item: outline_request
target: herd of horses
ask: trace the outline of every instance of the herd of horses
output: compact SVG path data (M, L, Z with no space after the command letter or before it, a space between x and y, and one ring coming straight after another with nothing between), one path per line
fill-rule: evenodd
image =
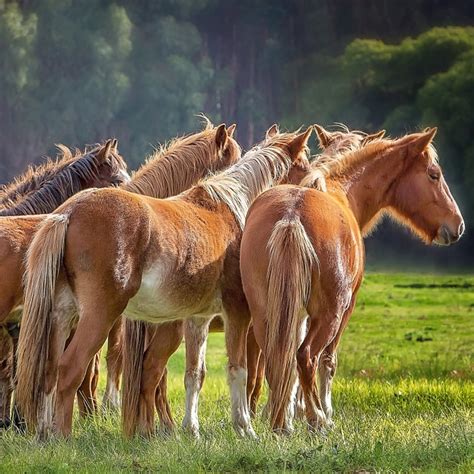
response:
M81 416L98 412L97 390L100 349L108 338L107 385L102 405L121 409L124 435L152 435L156 432L155 411L159 414L162 430L172 431L175 425L167 397L167 361L185 338L186 350L184 429L199 437L198 400L205 376L206 341L209 331L225 331L233 427L240 436L255 436L252 424L264 378L270 387L267 411L271 428L278 433L291 433L297 407L311 430L320 432L332 427L331 388L336 369L338 344L354 308L364 271L364 238L385 213L391 215L428 244L450 245L462 237L464 221L445 181L432 142L437 129L428 129L396 139L384 138L384 131L370 135L342 127L331 132L315 124L304 131L282 132L273 124L261 142L241 156L241 149L234 136L236 126L213 125L207 120L203 131L177 139L157 151L130 177L114 139L75 154L60 146L61 157L36 168L32 168L0 191L0 424L6 429L10 424L36 432L40 440L52 435L69 436L72 430L73 410L76 395ZM315 129L322 153L311 157L308 142Z

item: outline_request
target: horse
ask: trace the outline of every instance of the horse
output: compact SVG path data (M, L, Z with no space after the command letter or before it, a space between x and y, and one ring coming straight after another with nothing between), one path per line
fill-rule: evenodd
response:
M205 125L203 131L183 137L174 139L164 146L159 147L133 175L131 180L121 187L125 190L138 194L146 195L156 198L165 198L179 194L188 189L210 173L215 173L233 164L233 156L227 155L222 155L214 145L212 138L221 134L225 126L221 124L220 129L216 129L208 119L203 116ZM102 403L104 407L118 409L120 405L119 396L119 388L122 369L122 318L113 325L108 337L107 366L107 382ZM227 135L232 139L237 125L233 124L227 128ZM158 404L165 403L164 408L158 412L163 414L169 409L166 399Z
M182 426L195 437L199 437L198 408L199 393L203 385L206 371L205 362L206 346L204 342L207 338L208 332L221 332L225 329L221 316L217 316L213 319L200 320L196 326L195 320L177 321L157 326L148 325L147 329L148 351L156 345L162 353L161 358L168 358L176 351L180 344L184 332L186 348L186 368L184 381L186 390L186 411ZM385 130L372 134L368 134L358 131L351 131L344 126L340 127L333 131L325 130L321 125L314 125L323 154L315 159L320 160L327 156L344 151L354 150L382 137ZM251 326L247 338L247 400L252 418L255 414L256 406L263 383L263 358L260 358L260 350L255 340ZM156 398L156 406L161 422L161 430L168 433L174 429L174 422L166 395L167 375L166 370L159 383ZM267 138L280 131L275 125L267 131ZM163 355L163 347L167 347L166 355ZM303 179L305 175L299 176Z
M378 140L359 150L329 160L314 169L317 178L323 170L328 191L324 193L311 188L311 175L304 180L301 187L283 186L272 189L261 195L250 208L242 239L240 263L243 287L250 309L256 339L264 354L267 380L270 388L270 420L273 430L279 433L289 433L292 429L292 403L297 371L304 396L306 419L311 430L324 431L332 425L331 388L336 369L336 354L339 341L352 313L363 277L365 260L363 238L377 223L383 214L388 214L412 230L414 234L427 244L449 245L459 240L464 231L463 218L443 176L432 141L437 129L429 129L395 140ZM309 314L309 327L302 344L298 339L299 328ZM316 383L317 371L320 379L319 392Z
M144 435L150 430L147 420L154 415L156 381L147 385L145 366L145 322L169 321L196 316L213 315L224 306L227 320L229 371L234 425L241 434L254 435L248 414L245 393L245 354L242 350L250 318L239 306L244 302L238 270L239 239L248 207L255 197L288 175L291 169L307 164L306 147L312 128L302 133L279 134L247 154L239 162L240 148L224 127L213 137L216 150L236 163L226 170L202 181L177 197L160 199L135 194L119 189L86 191L77 195L58 208L38 230L28 251L24 313L18 349L18 402L30 428L35 427L42 438L55 429L62 437L71 435L74 392L79 385L89 362L104 341L110 329L126 308L126 319L122 406L123 430L128 437L134 435L137 420ZM75 334L64 352L64 343L75 316L76 307L79 314Z
M25 173L0 189L0 271L3 276L0 282L0 426L5 428L10 425L11 399L15 365L15 350L18 339L18 327L23 298L22 278L24 269L24 256L37 227L45 218L45 213L51 212L71 196L83 189L95 187L117 186L129 180L126 163L118 153L116 140L108 140L105 144L73 153L66 146L58 145L60 155L55 161L51 160L37 167L30 166Z

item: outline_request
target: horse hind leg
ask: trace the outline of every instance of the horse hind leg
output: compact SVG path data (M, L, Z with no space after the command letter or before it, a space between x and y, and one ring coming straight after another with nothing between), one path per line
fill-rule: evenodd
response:
M118 411L120 408L120 380L122 369L122 359L123 353L122 351L123 335L122 329L123 317L120 317L114 325L111 330L108 337L106 361L107 369L107 376L106 387L103 398L102 405L106 410Z
M332 382L336 371L337 363L337 354L329 347L322 352L318 366L319 384L319 394L322 408L325 414L328 426L333 426L332 417L333 413L332 402Z
M229 363L228 366L228 379L231 395L231 401L232 417L234 428L238 435L245 437L257 438L251 423L250 412L247 399L247 374L246 347L247 337L250 321L250 314L248 308L243 306L240 307L234 306L232 300L224 299L226 323L225 336Z
M70 318L53 325L50 336L48 359L46 363L44 392L38 412L37 427L37 437L42 440L46 439L55 433L55 422L54 413L56 398L56 394L58 371L58 363L66 345L70 332ZM58 322L57 313L53 311L53 317Z
M337 368L337 350L341 337L353 311L356 300L355 295L351 300L350 304L344 315L335 337L328 346L326 346L321 355L318 368L319 382L319 393L323 410L326 416L328 425L332 427L333 425L332 417L333 413L332 402L332 384Z
M317 372L320 365L321 356L324 350L334 339L338 331L345 310L343 300L336 297L336 301L314 310L317 306L313 303L314 308L309 310L310 320L310 326L306 337L297 354L298 369L299 377L304 397L306 417L310 429L317 432L323 432L330 427L330 423L325 413L318 390L317 377Z
M97 393L97 389L99 374L100 352L98 352L89 364L83 381L77 392L77 398L80 417L85 418L98 413Z
M0 327L0 429L5 429L9 427L11 423L11 408L12 386L13 382L12 378L13 370L13 346L11 337L5 327Z
M112 326L119 316L125 304L117 298L113 298L113 306L109 307L103 305L109 299L100 297L96 303L92 297L83 305L79 305L81 312L74 336L59 360L58 371L57 396L55 418L58 432L63 436L69 436L72 428L72 421L73 407L75 395L84 378L87 368L92 360L104 343ZM120 310L116 310L115 305L120 306Z
M148 344L144 355L142 376L140 388L140 393L138 423L137 431L141 434L148 437L155 433L155 423L154 419L155 409L155 405L157 407L164 433L171 433L174 429L174 423L171 416L166 395L166 366L169 358L175 351L178 347L182 339L182 322L174 322L157 325L147 324L147 334Z
M172 414L171 409L167 395L167 377L168 371L166 367L165 367L160 381L156 390L155 399L155 406L157 411L160 418L160 427L161 431L165 434L170 434L175 430L175 425Z
M247 337L247 368L248 372L247 385L247 396L251 417L254 418L256 414L258 400L259 400L263 384L264 372L264 359L254 335L253 326L250 326Z

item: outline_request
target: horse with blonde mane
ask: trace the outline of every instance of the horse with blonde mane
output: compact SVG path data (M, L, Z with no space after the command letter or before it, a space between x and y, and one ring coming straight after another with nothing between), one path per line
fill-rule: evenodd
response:
M336 368L336 352L341 337L353 310L364 271L364 251L363 238L386 212L408 227L427 244L449 245L459 240L464 230L464 222L441 171L432 141L437 129L429 129L394 140L379 140L361 149L327 161L315 169L316 178L323 172L328 187L325 193L307 187L281 186L263 193L251 206L242 239L240 263L244 290L251 311L255 337L264 354L267 381L270 387L270 419L272 428L277 432L290 432L292 428L292 406L297 370L304 397L307 422L312 429L320 430L332 425L331 387ZM299 327L309 314L309 328L302 344L298 339ZM310 175L303 185L311 186L313 179ZM316 383L317 371L320 379L319 392Z
M158 378L164 361L168 359L176 351L180 344L184 332L186 347L186 368L184 381L186 390L185 416L183 422L183 428L195 437L199 437L199 425L198 410L199 394L203 385L206 371L205 360L207 332L224 332L222 317L218 316L213 319L202 319L198 321L191 319L156 326L148 325L147 329L148 351L147 365L150 366L148 380L152 379L152 370L156 371L155 377ZM385 130L371 135L358 131L350 131L345 127L339 127L334 131L328 131L319 125L315 126L323 156L316 159L321 160L325 155L330 156L335 153L357 149L382 136ZM252 327L250 327L247 339L247 402L253 417L263 382L263 358L260 358L260 350L253 335ZM166 368L159 383L156 398L156 406L161 422L161 429L165 432L173 431L174 423L166 393L167 379ZM267 131L267 138L279 132L278 128L275 124ZM292 176L293 183L297 184L307 175L303 173L297 176ZM157 352L153 357L152 352L153 347L157 348ZM154 356L156 363L151 362Z
M228 324L229 381L231 386L234 424L241 434L253 434L246 404L245 389L245 354L242 350L250 318L242 317L240 293L242 297L238 268L238 240L248 207L256 196L286 176L291 168L306 163L306 142L311 132L311 128L305 133L280 135L254 151L225 171L204 181L176 197L168 199L157 199L120 190L98 190L81 193L64 204L39 229L28 252L24 315L18 351L18 402L31 428L35 427L42 438L54 429L63 436L71 434L74 393L92 357L101 345L118 317L126 310L123 406L123 421L126 435L133 435L138 419L141 432L148 432L147 417L154 414L156 383L145 392L146 374L143 363L146 346L144 321L157 322L216 313L224 305ZM240 148L224 127L213 139L216 151L234 163L240 156ZM64 342L77 307L79 314L76 332L64 353Z
M45 213L51 212L71 196L83 189L97 187L117 186L128 180L127 167L122 157L117 153L117 140L109 140L105 144L73 153L63 145L58 145L61 155L56 161L48 160L45 164L35 167L29 167L25 173L0 190L0 217L0 233L0 272L2 276L0 283L0 427L10 426L10 416L14 374L16 360L15 356L23 297L22 279L24 271L24 257L38 225L46 218Z
M217 172L226 168L233 163L234 156L222 154L210 139L214 133L216 140L222 138L225 126L223 125L216 129L204 115L205 125L203 131L173 140L165 146L160 147L133 175L129 183L121 188L137 194L146 195L156 198L165 198L177 195L186 190L211 173ZM107 362L107 382L102 405L109 408L118 409L120 405L119 394L120 379L122 371L122 319L118 319L109 333L108 341ZM164 408L158 411L164 414L170 411L167 400L159 400L157 405ZM233 124L227 128L227 136L232 139L237 125ZM164 422L168 421L162 418Z

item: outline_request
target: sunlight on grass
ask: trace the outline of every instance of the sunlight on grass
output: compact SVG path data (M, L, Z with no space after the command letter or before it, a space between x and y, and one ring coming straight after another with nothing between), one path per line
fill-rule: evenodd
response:
M474 277L400 275L369 275L363 286L357 309L342 342L339 367L334 386L335 429L326 437L310 434L301 420L296 423L296 432L292 437L277 438L268 430L267 422L259 417L254 421L259 441L238 439L231 428L229 400L225 372L226 358L222 333L210 335L208 352L208 372L200 403L201 439L197 441L188 438L180 429L170 438L159 435L152 440L136 439L128 442L121 437L119 415L81 421L76 418L73 438L68 441L54 441L39 445L32 436L22 437L10 431L0 435L0 472L51 471L107 472L119 470L191 472L210 471L302 470L314 472L347 471L450 471L473 472L474 402L472 347L472 317L474 309ZM170 361L170 398L174 415L178 422L182 419L184 410L183 369L183 346ZM102 371L100 384L103 390L105 375Z

